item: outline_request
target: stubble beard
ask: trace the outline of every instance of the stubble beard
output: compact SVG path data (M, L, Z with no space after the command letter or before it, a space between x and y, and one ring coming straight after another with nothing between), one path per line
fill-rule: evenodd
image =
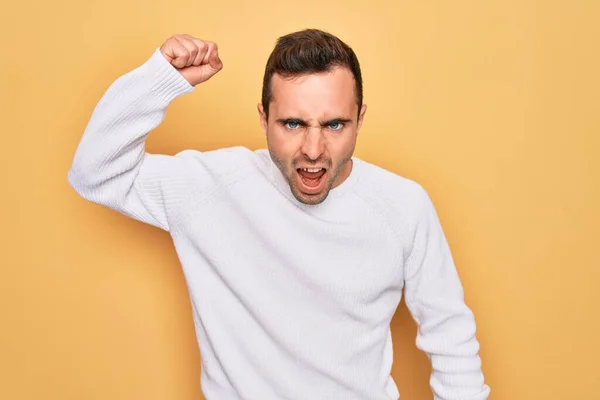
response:
M296 168L293 167L301 160L292 161L292 165L288 166L284 160L278 156L276 152L269 148L269 152L273 161L281 172L287 182L294 197L300 202L307 205L318 205L326 200L335 182L343 169L351 160L353 152L351 151L346 155L333 171L331 167L332 163L330 159L324 159L325 163L321 162L318 164L327 166L327 172L328 180L322 192L315 195L309 195L302 192L298 186L296 177L297 173ZM313 162L307 161L307 164L312 164Z

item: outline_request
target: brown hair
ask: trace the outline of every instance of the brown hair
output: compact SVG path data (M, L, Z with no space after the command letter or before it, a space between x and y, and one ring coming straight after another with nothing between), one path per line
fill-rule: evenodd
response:
M359 62L353 50L336 36L318 29L307 29L282 36L278 39L275 47L267 60L263 82L262 93L262 106L268 119L269 104L272 98L271 93L271 84L273 75L277 74L286 78L290 78L306 74L329 72L334 67L346 67L352 72L355 82L356 101L358 105L359 113L362 106L363 98L362 77Z

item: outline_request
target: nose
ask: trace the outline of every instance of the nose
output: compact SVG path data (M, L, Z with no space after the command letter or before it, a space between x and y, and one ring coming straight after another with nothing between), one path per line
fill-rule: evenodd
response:
M325 150L325 140L323 134L319 128L314 129L309 129L305 135L301 150L304 155L311 160L316 160L322 155Z

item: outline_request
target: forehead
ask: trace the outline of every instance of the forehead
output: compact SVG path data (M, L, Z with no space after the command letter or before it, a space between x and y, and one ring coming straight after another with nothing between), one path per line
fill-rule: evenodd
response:
M354 77L348 68L336 67L327 72L311 74L306 74L291 78L285 78L277 74L272 77L271 88L271 102L270 111L279 114L291 113L300 116L313 117L317 118L325 114L342 114L350 116L357 109Z

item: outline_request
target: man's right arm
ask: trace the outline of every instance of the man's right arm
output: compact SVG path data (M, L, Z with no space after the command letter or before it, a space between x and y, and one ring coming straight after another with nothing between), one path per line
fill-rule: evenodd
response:
M95 108L76 151L68 176L69 183L79 195L88 200L107 207L146 223L169 230L171 214L183 197L184 190L188 188L193 175L194 182L210 181L209 171L197 167L199 162L185 151L174 156L146 153L145 141L150 132L162 122L169 104L176 98L192 91L195 85L208 79L221 69L215 45L185 36L168 39L144 64L120 77L109 87Z

